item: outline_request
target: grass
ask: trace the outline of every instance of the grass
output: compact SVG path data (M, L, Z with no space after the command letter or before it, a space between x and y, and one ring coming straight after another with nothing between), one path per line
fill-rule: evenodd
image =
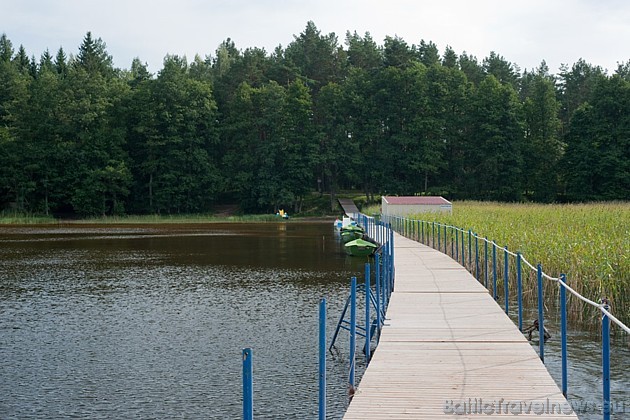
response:
M35 224L56 223L56 219L51 216L30 214L13 211L2 211L0 214L0 224L18 224L22 225Z
M44 224L63 223L86 224L148 224L171 223L233 223L246 222L250 223L259 222L275 222L282 219L272 214L250 215L223 215L219 216L202 214L186 215L134 215L90 217L79 219L65 220L67 219L57 219L51 216L42 216L22 214L8 214L2 213L0 216L0 225L17 224Z
M439 222L475 232L478 236L487 238L512 251L519 251L533 265L541 263L545 273L557 278L561 273L566 274L568 284L579 293L596 302L605 297L611 301L612 312L628 326L630 321L630 203L603 203L564 205L518 204L505 204L485 202L453 202L453 214L418 214L409 216L413 219ZM569 297L568 304L570 318L584 324L597 325L600 317L599 311L585 304L577 298ZM535 273L530 273L523 278L531 292L524 296L535 302ZM554 298L550 302L557 302L558 287L556 282L546 281L545 296ZM512 259L510 263L510 279L515 265ZM375 211L370 207L362 210L366 213ZM503 252L499 258L499 266L502 266Z
M184 224L207 223L255 223L278 222L284 220L277 216L272 214L244 215L213 215L197 214L187 215L184 214L180 215L133 215L89 217L78 219L57 219L53 217L39 216L30 216L24 215L10 216L0 215L0 225L7 225L52 224L101 224L105 225L124 224ZM306 213L293 216L290 217L289 221L304 220L322 217L333 217L330 215L317 213L311 214Z
M246 222L250 223L259 222L269 222L280 221L280 218L272 214L250 215L223 215L219 216L204 214L195 214L191 215L136 215L114 216L107 216L79 219L73 223L99 224L140 224L179 223L183 224L190 223L239 223Z

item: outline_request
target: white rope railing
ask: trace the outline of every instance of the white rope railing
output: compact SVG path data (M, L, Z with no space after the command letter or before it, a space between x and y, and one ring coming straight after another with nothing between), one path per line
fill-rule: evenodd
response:
M543 272L542 273L542 277L548 280L556 282L563 285L569 292L584 302L598 309L625 332L630 334L630 328L618 319L602 304L589 299L580 294L559 278L551 276ZM521 261L531 269L536 272L538 269L528 261L525 258L522 254L515 253L498 244L493 239L492 241L478 235L471 230L468 231L458 227L437 222L421 221L420 220L406 219L413 222L419 222L432 224L441 227L449 228L459 232L471 234L474 238L479 239L502 250L515 258L520 254Z

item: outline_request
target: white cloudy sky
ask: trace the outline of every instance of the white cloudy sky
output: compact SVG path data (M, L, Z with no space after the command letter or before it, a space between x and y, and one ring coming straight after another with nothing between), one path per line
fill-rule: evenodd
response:
M197 53L202 57L213 55L219 43L229 37L235 41L237 48L260 47L270 52L279 45L285 46L305 28L307 21L312 20L324 35L333 32L343 44L346 31L357 31L362 36L367 30L380 45L386 36L398 35L410 44L418 44L422 40L435 42L441 53L448 44L458 53L465 51L481 60L493 50L525 70L537 67L544 58L554 74L562 63L572 64L580 58L614 72L618 62L630 61L630 0L530 0L517 2L509 0L309 0L0 0L0 32L6 33L16 48L22 43L29 54L38 57L47 47L53 55L61 45L67 53L75 53L87 30L104 40L117 67L128 68L135 56L147 63L152 72L158 71L166 54L186 55L190 61Z

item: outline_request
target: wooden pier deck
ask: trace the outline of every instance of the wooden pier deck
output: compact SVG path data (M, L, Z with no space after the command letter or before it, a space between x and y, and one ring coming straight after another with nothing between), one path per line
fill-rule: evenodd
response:
M518 412L518 418L577 419L560 390L531 346L482 285L459 264L446 255L397 234L394 239L396 280L378 346L345 415L344 419L435 419L448 418L467 419L500 416L513 416Z
M352 199L338 199L338 201L343 210L346 215L351 216L354 214L358 214L359 213L359 209L358 208Z

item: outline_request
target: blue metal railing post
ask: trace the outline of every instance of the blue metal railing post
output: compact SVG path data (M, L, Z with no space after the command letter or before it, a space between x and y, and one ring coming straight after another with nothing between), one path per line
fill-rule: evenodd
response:
M561 281L560 286L560 301L561 323L561 362L562 384L562 392L565 397L567 397L568 381L567 346L567 335L566 302L566 287L565 289L566 277L564 273L559 276Z
M539 342L539 355L542 362L544 363L544 319L543 286L542 265L539 263L537 266L537 272L538 294L538 308Z
M319 313L319 420L326 420L326 299L324 298L320 300Z
M382 270L381 275L382 283L381 287L382 287L384 293L383 306L385 307L386 302L387 302L386 298L388 291L388 283L387 279L388 275L388 260L389 262L388 253L388 243L384 242L381 255L382 261L381 259Z
M439 252L441 249L441 224L438 223L437 236L437 248L436 248Z
M356 291L357 281L356 277L351 277L351 296L350 309L351 307L350 316L350 352L349 359L350 363L349 380L349 389L352 394L354 392L355 376L355 362L356 340Z
M382 303L384 311L387 306L389 298L389 292L388 269L389 260L388 251L388 244L385 244L382 255L383 260L382 263L383 267L382 268L382 277L383 299Z
M370 334L371 322L370 317L371 295L371 287L370 264L366 262L365 267L365 352L366 362L369 362L370 358L370 346L371 338Z
M523 314L522 291L522 257L519 251L516 258L517 282L517 291L518 313L518 328L522 333L523 327Z
M422 221L421 228L421 233L422 243L425 244L426 244L425 239L425 221Z
M412 239L416 241L417 241L417 233L416 228L417 224L417 220L412 220L411 225L412 235Z
M390 297L393 290L392 285L392 245L391 240L388 240L387 253L387 269L388 291L388 302Z
M391 274L391 287L390 289L393 293L394 287L394 277L395 273L394 260L394 234L393 230L390 230L390 248L391 254L390 252L391 262L390 266Z
M509 259L508 249L506 245L504 248L504 283L505 311L509 316L509 265L508 267Z
M455 255L454 257L455 261L459 261L459 233L457 228L454 228L455 238Z
M493 240L492 258L493 270L493 297L496 302L498 298L497 291L497 265L496 248L496 244Z
M419 242L420 242L420 222L419 220L415 220L414 227L414 236L416 241Z
M391 254L391 243L388 239L386 250L386 267L385 276L387 284L387 302L388 304L392 292L391 275L391 265L392 261ZM388 237L390 234L388 230Z
M607 314L603 312L602 319L602 371L603 393L603 401L602 405L603 411L603 420L609 420L611 415L610 394L610 320ZM602 299L603 307L607 312L609 308L607 299Z
M385 243L385 234L386 230L387 222L384 222L381 226L381 243Z
M468 263L471 267L471 272L472 270L472 232L469 228L468 233Z
M366 218L367 221L369 226L369 236L373 238L375 238L375 229L374 231L375 223L375 219L373 218Z
M485 285L486 289L488 289L488 278L489 280L488 271L488 241L486 236L485 240L485 244L484 246L485 248L484 255L484 259Z
M465 243L464 236L465 234L463 229L461 232L461 264L464 268L465 266Z
M377 321L377 327L380 332L382 324L381 315L381 292L380 269L380 257L379 253L375 253L375 279L376 303L377 311L376 315Z
M478 235L475 235L475 259L476 275L476 279L478 280L480 279L479 272L479 252L478 239Z
M382 221L378 227L378 241L381 245L383 242L383 229L385 225Z
M243 394L243 420L253 420L253 360L252 362L253 352L251 348L246 348L242 350L243 363L242 366Z
M447 248L447 227L448 226L444 225L444 236L443 234L444 240L444 254L448 255Z

